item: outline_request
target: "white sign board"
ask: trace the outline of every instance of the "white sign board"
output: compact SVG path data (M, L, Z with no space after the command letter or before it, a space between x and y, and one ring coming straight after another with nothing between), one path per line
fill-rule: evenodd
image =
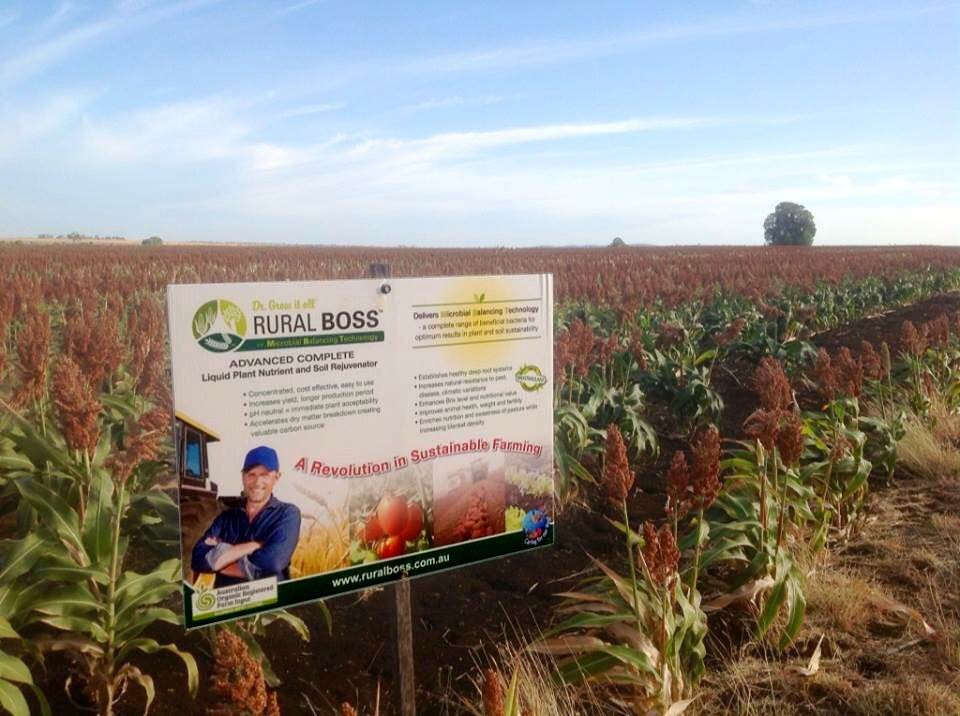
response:
M304 602L552 544L554 537L553 472L552 275L520 275L341 281L174 285L167 288L179 470L186 626L192 627Z

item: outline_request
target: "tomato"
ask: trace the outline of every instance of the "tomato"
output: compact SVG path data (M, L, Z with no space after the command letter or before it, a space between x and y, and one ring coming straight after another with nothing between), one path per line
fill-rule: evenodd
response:
M382 559L394 557L404 554L405 550L405 542L401 536L397 535L388 537L381 542L377 550L378 556Z
M402 497L394 496L382 498L376 512L380 525L385 533L390 536L399 536L407 523L408 511L406 502Z
M366 516L360 532L361 539L367 542L373 542L385 536L384 531L377 517L376 513L371 513Z
M407 504L407 519L406 524L401 533L404 540L411 541L416 539L419 535L423 526L423 511L420 505L414 501Z

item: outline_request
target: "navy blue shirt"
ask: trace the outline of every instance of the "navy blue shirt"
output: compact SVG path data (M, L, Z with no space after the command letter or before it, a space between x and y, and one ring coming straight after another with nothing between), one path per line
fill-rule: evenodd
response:
M254 518L252 522L248 520L244 506L232 507L220 513L193 547L191 565L194 572L210 572L211 568L207 560L207 554L216 547L205 543L206 538L215 537L221 542L233 545L252 541L260 543L262 547L238 561L250 580L275 576L280 580L289 579L289 563L299 537L301 517L297 506L279 501L274 495L269 500ZM227 576L217 572L214 587L220 587L243 582L248 579Z

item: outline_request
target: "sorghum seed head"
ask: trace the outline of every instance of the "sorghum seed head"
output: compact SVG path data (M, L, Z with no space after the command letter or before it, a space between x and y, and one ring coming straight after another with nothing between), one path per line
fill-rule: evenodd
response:
M690 508L691 500L688 490L690 479L689 467L683 451L677 450L673 455L666 476L667 494L666 513L673 517L682 518Z
M747 418L743 427L745 434L750 437L759 440L764 447L768 450L772 449L776 439L779 427L778 424L780 411L770 410L758 409Z
M804 446L803 421L798 412L793 411L786 414L779 427L776 439L776 443L781 459L789 467L797 464L803 452Z
M614 422L607 426L605 445L602 481L609 503L614 509L619 508L627 496L634 480L634 475L629 465L626 448L620 429Z
M838 389L838 379L829 354L824 348L819 348L817 354L817 358L814 371L819 391L822 396L827 400L831 400L836 397Z
M753 386L760 399L761 407L767 410L777 410L787 408L793 401L792 390L781 363L776 359L770 356L764 356L759 362L754 375Z
M504 697L503 688L498 674L494 669L488 668L483 671L483 708L484 716L504 716Z
M68 354L62 354L57 362L53 377L53 402L55 406L59 424L68 448L93 455L101 434L98 418L102 405L80 367Z
M839 350L835 358L836 387L839 393L846 396L857 397L861 392L863 372L862 364L853 357L849 348L843 346Z
M883 365L880 356L874 348L873 344L866 340L862 340L860 350L860 361L863 367L863 375L874 380L881 380L884 376Z
M921 355L926 348L926 342L912 321L907 320L902 323L900 339L902 350L909 355L917 357Z
M639 552L640 561L645 564L651 578L656 585L668 587L676 575L680 554L672 530L668 524L664 523L658 531L651 521L644 521L643 530L644 543Z
M711 424L699 430L692 443L691 450L692 454L691 483L693 489L694 503L697 509L703 509L713 503L719 491L720 485L719 473L720 469L720 438L718 428Z

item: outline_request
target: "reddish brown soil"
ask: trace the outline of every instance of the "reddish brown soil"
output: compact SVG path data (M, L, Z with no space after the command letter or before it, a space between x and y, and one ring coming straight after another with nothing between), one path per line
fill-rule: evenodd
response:
M590 555L616 562L624 545L603 514L592 506L604 503L588 491L581 505L570 506L558 517L556 545L548 548L413 580L411 584L418 715L458 713L457 694L473 694L470 681L486 658L483 648L538 632L549 624L557 599L552 595L573 587L590 569ZM328 599L333 625L329 635L320 609L313 604L292 610L310 625L312 640L305 644L285 624L274 625L262 644L283 684L278 691L283 714L330 714L345 700L357 706L359 713L372 713L378 690L382 715L400 712L395 645L395 608L393 587ZM928 321L943 312L960 310L960 295L951 293L818 335L815 342L832 350L843 344L858 349L861 339L888 342L896 353L902 321ZM181 663L173 656L162 654L137 660L157 681L157 698L150 713L161 716L201 713L202 694L196 703L188 697ZM747 386L751 366L740 363L722 367L715 378L727 404L722 427L725 437L739 437L741 424L755 404L755 396ZM658 472L655 465L641 475L631 499L631 521L662 515L663 496L657 494ZM210 667L209 650L200 633L184 634L182 628L160 624L153 632L160 641L174 641L196 655L201 671L201 689ZM48 678L40 684L51 700L54 714L77 713L61 696L67 665L60 656L48 659ZM142 701L133 686L118 712L125 714L142 713ZM663 453L668 456L673 446L664 444Z
M442 497L435 500L433 507L433 519L432 542L433 546L442 546L504 532L505 487L502 469L478 481L461 485Z

